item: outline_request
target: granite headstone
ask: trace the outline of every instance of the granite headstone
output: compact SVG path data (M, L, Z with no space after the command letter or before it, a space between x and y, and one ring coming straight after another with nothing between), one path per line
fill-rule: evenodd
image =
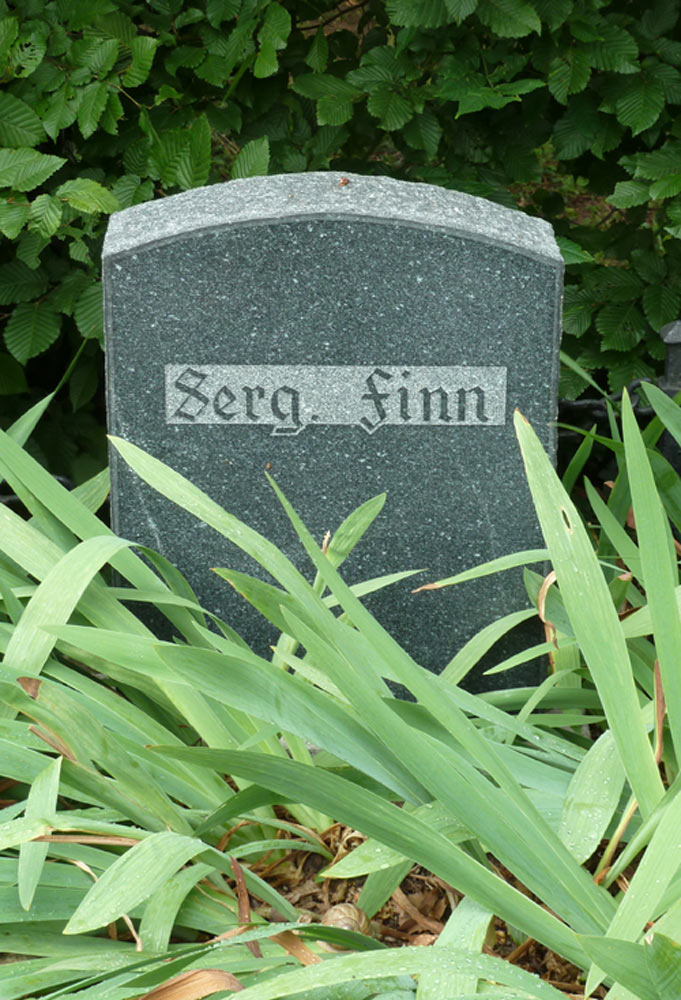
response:
M549 224L475 197L429 185L334 173L313 173L238 180L136 206L112 216L103 250L110 431L139 445L191 479L228 510L264 534L303 568L307 559L263 472L269 470L319 541L360 503L386 490L386 508L343 566L349 583L404 569L427 567L429 572L368 597L367 605L418 662L438 673L476 630L527 602L520 571L414 596L418 582L441 579L485 560L541 544L511 421L517 406L532 423L550 454L554 454L562 259ZM186 574L205 607L221 615L264 656L275 634L209 567L222 566L262 575L239 550L142 484L112 452L112 513L116 532L160 550ZM507 684L532 681L536 668L525 667L505 676ZM493 685L479 673L466 683L478 689Z

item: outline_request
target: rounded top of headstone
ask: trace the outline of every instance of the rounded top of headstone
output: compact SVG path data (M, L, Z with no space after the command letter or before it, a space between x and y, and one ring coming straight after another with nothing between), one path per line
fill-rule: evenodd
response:
M114 214L110 219L102 256L109 257L183 236L240 224L326 218L335 219L365 218L377 222L393 222L424 227L506 246L514 252L547 259L562 267L562 258L549 223L478 197L434 185L396 180L391 178L327 172L312 172L238 179L134 206Z

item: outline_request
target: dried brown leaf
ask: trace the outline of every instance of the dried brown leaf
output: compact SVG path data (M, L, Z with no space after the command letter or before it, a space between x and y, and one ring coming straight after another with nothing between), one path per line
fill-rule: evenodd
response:
M196 970L180 974L141 996L137 1000L198 1000L211 994L226 989L230 989L236 992L244 989L244 985L230 973L223 970L213 969Z

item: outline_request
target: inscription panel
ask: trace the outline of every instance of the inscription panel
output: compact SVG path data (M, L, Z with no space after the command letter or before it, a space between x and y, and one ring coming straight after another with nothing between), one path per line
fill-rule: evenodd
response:
M459 426L499 426L506 422L506 368L499 366L316 366L270 365L265 366L169 364L165 366L166 420L167 424L256 425L272 426L272 435L296 435L308 425L356 426L370 434L384 426L454 427Z

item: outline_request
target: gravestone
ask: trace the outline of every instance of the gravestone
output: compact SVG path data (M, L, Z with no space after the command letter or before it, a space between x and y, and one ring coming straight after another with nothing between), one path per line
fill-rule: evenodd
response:
M313 173L238 180L133 207L112 216L104 248L104 267L109 431L137 444L194 481L222 506L273 540L301 569L310 564L263 474L269 470L320 543L360 503L385 490L389 500L380 516L343 566L349 583L405 569L427 567L427 572L366 598L367 606L418 662L437 673L480 627L527 603L520 570L438 591L411 594L418 583L445 578L485 560L542 544L511 423L515 406L528 417L549 453L554 455L562 262L549 224L477 198L429 185L334 173ZM116 532L160 550L186 574L204 605L236 628L256 651L267 656L275 634L209 567L220 566L263 575L239 550L142 484L112 451L112 515ZM467 679L474 689L535 681L536 665L500 677ZM537 640L534 633L515 638L521 649ZM494 662L513 649L513 640L487 662Z

